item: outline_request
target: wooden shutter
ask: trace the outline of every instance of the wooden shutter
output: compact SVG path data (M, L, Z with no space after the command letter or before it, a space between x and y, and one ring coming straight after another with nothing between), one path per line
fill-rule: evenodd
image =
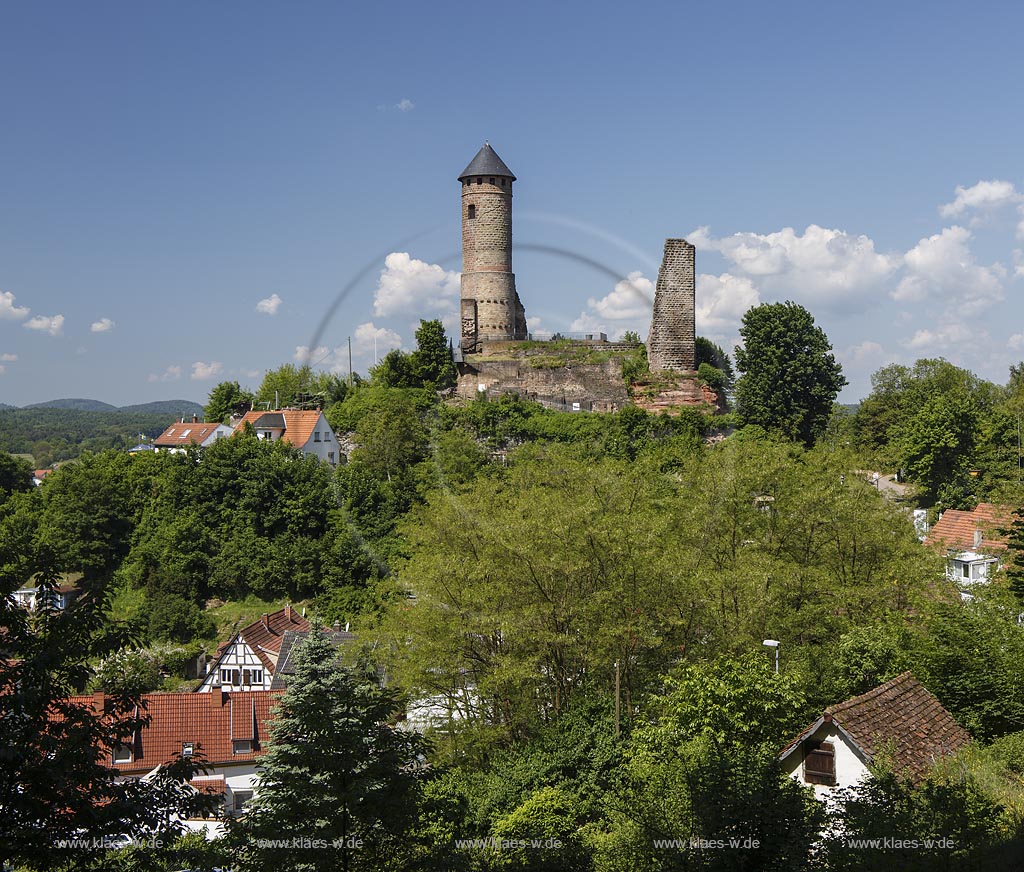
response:
M805 781L812 784L831 785L836 785L835 768L835 752L834 745L829 742L808 741L805 745L804 770Z

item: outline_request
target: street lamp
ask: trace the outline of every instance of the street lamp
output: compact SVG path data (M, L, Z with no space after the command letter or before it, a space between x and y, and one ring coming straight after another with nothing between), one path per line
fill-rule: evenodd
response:
M775 655L775 671L777 675L779 672L779 651L780 643L778 640L770 639L766 639L761 643L766 647L773 648Z

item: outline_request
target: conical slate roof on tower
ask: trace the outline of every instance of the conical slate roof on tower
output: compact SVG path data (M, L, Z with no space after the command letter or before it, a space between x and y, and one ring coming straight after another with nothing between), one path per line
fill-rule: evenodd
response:
M517 179L489 144L487 141L458 178L459 182L470 176L476 176L507 177L513 181Z

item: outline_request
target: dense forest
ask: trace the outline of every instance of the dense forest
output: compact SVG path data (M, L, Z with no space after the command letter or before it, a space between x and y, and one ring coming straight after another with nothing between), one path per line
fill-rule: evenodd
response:
M282 366L254 393L227 382L210 393L214 418L270 389L286 396L320 394L331 425L353 448L335 471L283 443L264 442L247 433L175 456L89 450L32 489L24 465L6 461L0 495L0 578L6 592L27 581L80 573L96 639L75 649L55 641L68 618L8 632L51 641L69 662L62 687L130 692L180 686L183 651L212 650L223 632L217 611L232 603L301 602L320 620L350 622L391 685L409 701L430 699L453 716L427 733L427 766L415 791L416 811L388 863L358 868L626 870L709 869L925 869L1010 867L1024 860L1024 631L1017 617L1024 608L1002 575L966 602L943 576L943 556L920 545L907 510L969 507L982 498L1021 507L1016 425L1024 402L1024 365L1012 368L1007 386L989 384L941 359L878 371L872 393L852 416L834 405L842 374L825 365L825 384L795 385L787 399L758 395L763 362L749 352L739 361L735 411L714 418L692 410L654 416L630 406L615 414L560 414L511 396L456 403L445 397L454 375L441 325L425 321L413 353L392 352L365 380L342 381ZM877 765L874 780L826 810L777 769L778 749L828 707L910 669L976 740L915 785ZM952 839L946 851L860 852L818 833L874 836L908 833ZM653 840L702 838L710 833L757 837L750 851L665 852ZM464 851L456 837L514 842L543 834L557 850ZM900 472L912 490L899 498L871 485L867 471ZM703 361L707 377L731 392L733 374L727 357ZM779 675L761 645L767 637L780 642Z

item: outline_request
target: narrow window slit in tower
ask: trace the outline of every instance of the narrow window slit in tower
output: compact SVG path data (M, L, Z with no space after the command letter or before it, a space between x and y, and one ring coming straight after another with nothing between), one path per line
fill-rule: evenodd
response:
M468 207L468 219L476 219L476 206L471 203Z

